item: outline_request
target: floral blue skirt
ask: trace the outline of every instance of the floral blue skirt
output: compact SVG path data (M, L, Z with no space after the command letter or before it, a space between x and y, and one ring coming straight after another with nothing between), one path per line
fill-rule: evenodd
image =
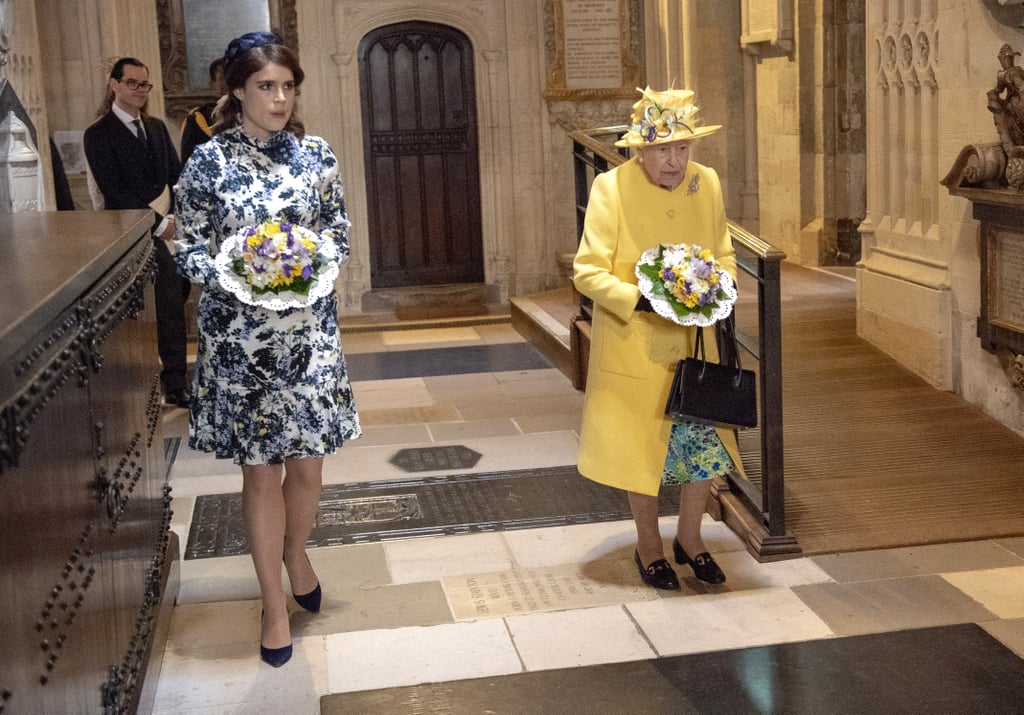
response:
M339 337L336 296L332 293L305 309L275 311L244 305L222 291L205 289L199 303L199 340L190 423L190 447L243 465L280 464L289 459L330 455L346 441L360 437L361 429Z
M718 476L724 476L733 471L733 462L713 427L678 419L673 421L661 483L665 485L679 485L711 479Z

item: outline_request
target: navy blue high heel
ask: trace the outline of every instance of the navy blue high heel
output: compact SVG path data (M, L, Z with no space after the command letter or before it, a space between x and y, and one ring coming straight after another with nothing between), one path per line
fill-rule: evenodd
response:
M315 614L320 611L322 595L321 585L318 582L315 588L309 593L301 595L292 593L295 600L304 610Z
M289 661L292 656L293 650L292 644L279 648L268 648L260 644L260 658L266 663L275 668L279 668Z
M260 641L260 657L262 661L275 668L279 668L289 661L293 653L293 645L290 643L286 646L278 648L266 648ZM264 612L261 611L261 628L262 626Z
M293 597L298 604L307 611L315 614L319 612L321 607L322 593L321 586L318 580L316 587L311 591L305 594L295 594L293 590ZM311 564L307 553L306 558L312 570Z

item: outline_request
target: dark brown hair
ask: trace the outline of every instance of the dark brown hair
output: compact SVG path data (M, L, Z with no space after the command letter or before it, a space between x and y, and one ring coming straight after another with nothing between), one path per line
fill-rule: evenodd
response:
M124 75L124 66L129 65L143 68L149 73L149 68L141 61L133 57L123 57L114 62L108 78L120 81ZM96 117L102 116L111 110L114 100L114 92L110 87L108 82L103 100L96 113ZM148 106L148 99L142 109L144 114Z
M261 70L268 64L277 64L292 71L296 90L296 95L305 75L299 64L297 56L290 48L280 44L265 44L247 50L226 64L224 77L227 89L226 95L215 110L213 132L217 134L241 124L242 108L240 100L234 95L233 90L244 88L246 82L250 76ZM305 132L303 123L297 114L297 101L291 115L284 129L301 139Z

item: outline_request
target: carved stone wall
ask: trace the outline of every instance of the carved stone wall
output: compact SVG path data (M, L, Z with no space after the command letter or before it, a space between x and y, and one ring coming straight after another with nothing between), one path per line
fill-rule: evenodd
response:
M1005 42L1024 50L1024 36L1016 23L995 23L990 3L952 0L937 7L933 4L867 3L869 172L867 217L861 226L864 255L858 270L858 333L936 386L956 392L1017 431L1024 431L1024 402L997 356L983 350L976 333L981 309L979 224L972 218L970 201L948 194L940 183L965 146L997 143L999 139L985 93L995 86L999 49Z
M858 273L858 333L892 355L933 384L947 389L953 387L950 262L950 242L941 230L938 212L941 188L939 181L946 169L938 164L942 119L941 85L949 79L949 66L938 57L941 36L934 4L868 4L867 27L869 49L868 66L869 175L867 216L860 228L863 254Z
M393 0L298 0L296 7L303 65L307 78L303 86L302 110L309 132L325 136L338 153L352 227L350 234L352 254L338 283L343 312L359 312L362 295L371 289L366 198L360 188L365 185L358 66L358 44L368 31L383 25L410 20L435 22L455 27L468 36L475 50L477 112L485 282L499 288L501 300L565 285L558 268L558 255L576 249L571 158L562 122L619 123L628 113L629 101L622 107L613 102L556 103L550 107L544 98L545 0L472 0L436 2Z
M83 0L74 4L59 0L38 0L35 4L39 17L47 17L47 27L40 37L41 50L48 60L41 69L51 130L82 130L96 118L96 110L103 101L110 67L117 58L132 55L147 65L153 86L146 111L152 116L163 117L164 94L162 84L156 5L152 2L140 3L133 0ZM172 137L177 138L179 126L169 126Z

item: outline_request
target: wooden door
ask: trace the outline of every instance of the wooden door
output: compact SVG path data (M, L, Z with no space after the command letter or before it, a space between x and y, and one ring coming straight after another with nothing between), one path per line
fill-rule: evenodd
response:
M380 27L366 35L360 43L359 58L371 258L371 284L373 288L483 282L483 268L474 83L473 51L467 36L452 27L426 22L406 22Z

